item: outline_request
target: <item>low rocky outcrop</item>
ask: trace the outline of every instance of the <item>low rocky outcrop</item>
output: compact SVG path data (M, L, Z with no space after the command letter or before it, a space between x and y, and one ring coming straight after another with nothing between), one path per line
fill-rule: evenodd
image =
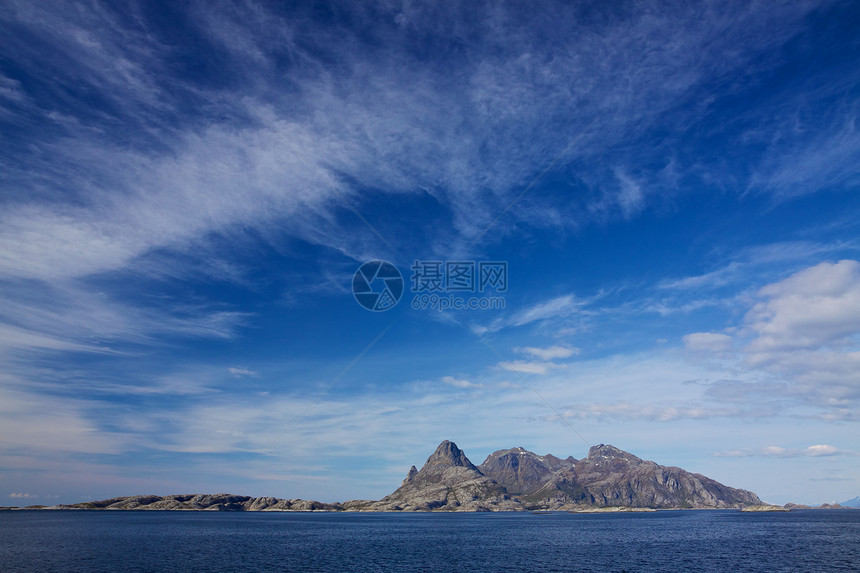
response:
M344 509L343 504L332 504L299 499L282 499L271 497L252 497L222 493L218 494L195 494L162 496L150 495L140 495L66 505L51 506L47 509L91 509L114 510L191 510L222 511L340 511Z
M657 509L651 508L636 507L616 506L609 507L581 507L574 509L568 511L571 513L629 513L652 512L658 511Z

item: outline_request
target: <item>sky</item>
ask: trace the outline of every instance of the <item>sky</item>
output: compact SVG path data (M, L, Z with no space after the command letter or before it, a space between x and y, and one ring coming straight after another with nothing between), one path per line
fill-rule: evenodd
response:
M56 504L138 494L216 493L339 501L384 497L445 438L456 442L477 465L492 451L519 446L542 454L581 457L601 442L755 492L769 503L823 503L860 495L860 46L860 7L854 2L371 2L5 2L0 9L0 494L0 505Z

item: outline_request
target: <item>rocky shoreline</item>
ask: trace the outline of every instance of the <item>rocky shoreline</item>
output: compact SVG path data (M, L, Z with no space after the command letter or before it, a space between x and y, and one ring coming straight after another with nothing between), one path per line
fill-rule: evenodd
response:
M745 507L740 511L747 512L787 512L792 510L783 506L775 505L766 505L758 505Z

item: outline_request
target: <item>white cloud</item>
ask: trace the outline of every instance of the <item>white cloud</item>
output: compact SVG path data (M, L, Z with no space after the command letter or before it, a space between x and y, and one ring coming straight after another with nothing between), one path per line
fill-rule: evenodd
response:
M786 351L806 349L813 350L828 345L841 345L848 342L848 337L860 333L860 263L852 260L843 260L836 263L825 262L798 272L783 280L762 288L758 293L764 300L758 303L747 313L745 321L756 336L748 347L753 363L766 362Z
M810 456L824 456L835 455L840 451L836 447L828 445L812 445L814 446L809 446L806 450Z
M825 262L800 271L783 280L765 287L759 291L760 301L746 314L747 331L753 336L744 350L746 366L778 374L793 383L792 390L823 409L821 416L829 420L852 420L860 416L860 352L857 345L860 332L860 263L852 260L843 260L836 263Z
M25 96L23 91L21 88L21 83L18 81L0 74L0 97L5 98L14 102L20 102L24 100Z
M840 87L831 86L823 89L817 96L831 98L831 112L816 119L815 130L802 118L811 102L802 95L782 109L792 110L767 130L768 141L781 140L780 150L770 150L758 166L750 181L750 188L767 191L782 199L807 194L821 188L841 186L857 178L860 161L860 132L857 128L856 119L860 109L855 99L841 100ZM859 75L855 72L844 78L843 82L856 82Z
M564 317L572 313L583 304L572 295L564 295L534 305L517 312L510 320L510 324L514 326L519 326L542 320Z
M140 307L116 299L109 294L90 287L84 282L74 281L46 282L17 280L0 282L0 349L0 355L11 351L69 351L111 354L123 353L127 344L159 345L165 334L184 337L229 338L235 334L236 328L248 318L248 314L215 308L174 304L167 301L158 306Z
M81 352L110 352L109 348L97 345L79 343L69 340L65 340L60 336L36 332L26 329L0 323L0 352L10 348L36 350L74 351Z
M732 346L732 340L730 336L717 333L702 332L698 333L692 333L684 336L683 340L685 347L689 350L699 352L705 351L719 353L731 350Z
M448 385L458 388L480 388L484 385L477 383L473 383L468 380L460 378L456 378L451 376L445 376L441 378L442 382Z
M596 157L657 123L711 76L761 64L755 53L782 44L810 8L805 5L723 11L700 7L642 13L587 26L558 8L534 15L532 26L520 26L515 8L475 8L477 18L494 22L475 37L458 37L470 48L451 52L442 73L430 66L416 65L402 45L413 31L357 25L383 47L368 54L363 32L315 30L312 51L302 41L305 28L298 21L262 7L247 9L245 18L223 4L191 8L186 21L199 23L199 32L224 52L224 73L242 88L210 92L184 77L170 77L176 46L143 25L130 27L109 9L58 10L27 2L15 4L9 16L37 42L16 41L8 48L20 62L58 69L48 54L63 53L65 73L51 78L60 85L81 85L110 100L119 117L100 117L99 132L74 129L64 138L38 142L43 157L23 166L12 160L8 167L22 173L40 172L39 195L4 207L0 223L0 276L56 279L126 269L155 251L199 248L208 238L246 227L268 233L274 229L361 259L378 241L374 236L344 238L330 221L359 188L385 189L387 193L429 193L452 211L455 231L468 238L483 232L498 214L499 200L511 199L596 117L598 125L565 154L565 162ZM617 200L625 217L642 208L646 198L627 165L595 175L595 188L622 187ZM442 7L381 10L431 34L453 16ZM520 204L507 216L543 225L561 225L567 214L536 201ZM179 126L163 112L199 101L200 117ZM128 126L146 126L155 145L127 145ZM283 61L303 62L291 71L287 101L280 96ZM337 60L339 72L316 73ZM68 201L42 201L43 196L68 197ZM358 9L352 14L358 23L368 15ZM541 318L525 314L518 325ZM110 135L121 135L122 145L112 144ZM700 65L707 55L717 68ZM454 248L458 239L440 239ZM483 48L504 44L505 50Z
M545 374L550 370L554 368L560 368L560 365L546 361L527 361L517 360L513 361L498 362L497 368L523 373L536 374Z
M258 372L242 367L230 367L226 370L231 374L235 376L239 376L239 377L243 376L258 377Z
M21 451L37 452L44 455L59 452L66 454L104 454L119 453L127 438L115 432L103 430L92 418L92 411L103 405L96 401L47 396L41 393L13 390L0 385L0 451L10 452Z
M620 189L617 199L624 217L629 219L630 217L641 209L645 201L645 197L641 189L640 185L627 175L616 170L616 176L620 184Z
M580 349L573 347L555 345L547 348L529 347L520 347L514 348L514 352L523 353L538 358L544 361L550 361L556 359L563 359L580 353Z
M513 197L597 116L599 126L565 154L564 162L597 156L635 132L658 122L708 76L695 53L712 52L722 69L747 68L751 56L734 48L739 39L752 51L779 44L809 8L751 9L730 15L699 8L608 22L598 31L564 18L581 33L544 21L540 36L495 16L480 41L512 47L508 52L463 50L468 55L440 73L427 66L413 66L399 44L406 39L383 31L377 39L388 48L368 57L358 34L318 32L313 52L302 48L302 25L264 8L251 9L247 18L237 18L234 11L216 3L189 16L235 66L233 73L255 79L232 91L208 91L182 77L169 77L173 45L138 27L128 28L109 10L56 10L23 1L10 12L17 25L55 50L37 50L38 41L9 43L21 62L56 68L47 53L64 53L67 73L52 79L60 85L81 85L110 100L118 116L94 118L91 129L72 129L61 137L36 141L41 154L3 164L25 182L39 172L39 182L21 190L22 200L4 204L0 218L0 277L57 283L111 273L154 269L157 253L200 253L220 257L208 240L248 229L274 241L285 233L360 260L380 246L372 232L343 233L334 220L349 201L359 201L356 188L383 189L388 193L429 193L452 211L455 232L437 235L473 237L496 217L500 200ZM593 180L595 188L621 188L617 201L627 217L645 205L639 173L622 165ZM344 74L294 73L288 103L259 86L268 80L275 86L283 74L272 73L284 59L304 62L309 70L325 69L324 60L340 61ZM575 314L579 303L568 294L514 313L508 324L518 326ZM212 312L194 321L174 321L173 326L215 336L231 332L240 317ZM558 224L566 215L537 202L519 204L508 216L535 224ZM431 30L451 14L440 8L415 7L390 15ZM204 102L212 117L198 116L179 126L161 115L179 101ZM29 345L43 348L82 343L35 327ZM87 284L63 310L87 308ZM135 324L136 310L114 307L122 325ZM717 36L698 27L702 10L706 10ZM139 141L128 142L126 135L134 125L147 126ZM21 86L4 78L2 85L18 95ZM767 35L750 32L780 21ZM625 69L625 82L618 84L616 67ZM671 43L659 36L667 29L674 31ZM194 272L177 265L170 272ZM456 247L458 238L443 246Z
M700 275L690 276L678 279L664 281L660 284L661 288L672 289L691 289L703 287L709 287L722 286L736 280L740 270L744 265L734 261L721 268Z
M819 408L818 416L826 420L851 420L860 418L860 338L860 263L853 260L842 260L836 263L824 262L802 269L783 279L762 287L753 296L751 306L744 316L743 326L725 329L732 334L694 333L683 336L685 347L689 350L722 358L733 356L730 352L736 350L740 361L732 366L724 365L727 380L711 385L708 395L723 400L764 399L769 396L786 404ZM755 384L743 384L729 381L737 372L744 370L765 378ZM740 297L735 303L748 300Z
M289 216L288 227L316 242L326 242L320 231L301 228L324 203L336 194L285 147L281 136L299 142L308 136L289 125L275 124L280 133L247 129L239 132L212 126L206 133L188 134L176 144L175 154L169 157L151 157L140 152L106 149L91 141L71 141L57 150L56 162L68 166L67 184L89 190L85 206L33 203L7 207L0 218L0 277L34 278L48 280L89 276L96 273L133 267L133 260L159 248L186 250L207 233L222 233L242 223L265 229L278 218ZM303 147L308 156L326 156L319 148L327 144L317 139ZM79 175L80 165L87 165L88 178L99 182L95 188Z
M758 449L734 450L717 452L712 455L719 457L758 457L789 458L812 457L833 456L848 453L830 445L813 445L806 448L787 448L779 446L768 446Z
M751 280L761 281L763 277L772 276L782 271L787 263L797 264L816 259L820 260L822 256L845 249L845 244L827 244L808 241L787 241L750 246L732 254L731 259L715 270L703 274L662 281L658 286L662 289L694 290L698 289L710 290L733 285L741 285L745 288Z
M10 499L11 498L22 499L27 499L36 498L40 497L36 494L28 493L13 493L9 494Z
M774 413L765 408L750 409L733 406L717 406L701 403L697 404L686 401L680 401L673 403L662 400L656 403L643 403L624 401L609 403L593 402L581 404L572 409L565 410L563 414L566 418L577 419L587 419L594 418L608 420L643 420L663 422L686 420L701 420L722 417L736 418L769 415Z

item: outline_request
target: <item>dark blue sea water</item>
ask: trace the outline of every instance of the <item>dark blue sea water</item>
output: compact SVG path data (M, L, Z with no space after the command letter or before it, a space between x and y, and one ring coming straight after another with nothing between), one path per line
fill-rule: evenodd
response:
M685 571L695 572L860 571L860 511L807 510L788 513L742 513L735 511L671 511L638 514L498 513L425 514L365 513L271 513L0 511L0 568L3 572L32 571L334 571L602 571L628 572Z

